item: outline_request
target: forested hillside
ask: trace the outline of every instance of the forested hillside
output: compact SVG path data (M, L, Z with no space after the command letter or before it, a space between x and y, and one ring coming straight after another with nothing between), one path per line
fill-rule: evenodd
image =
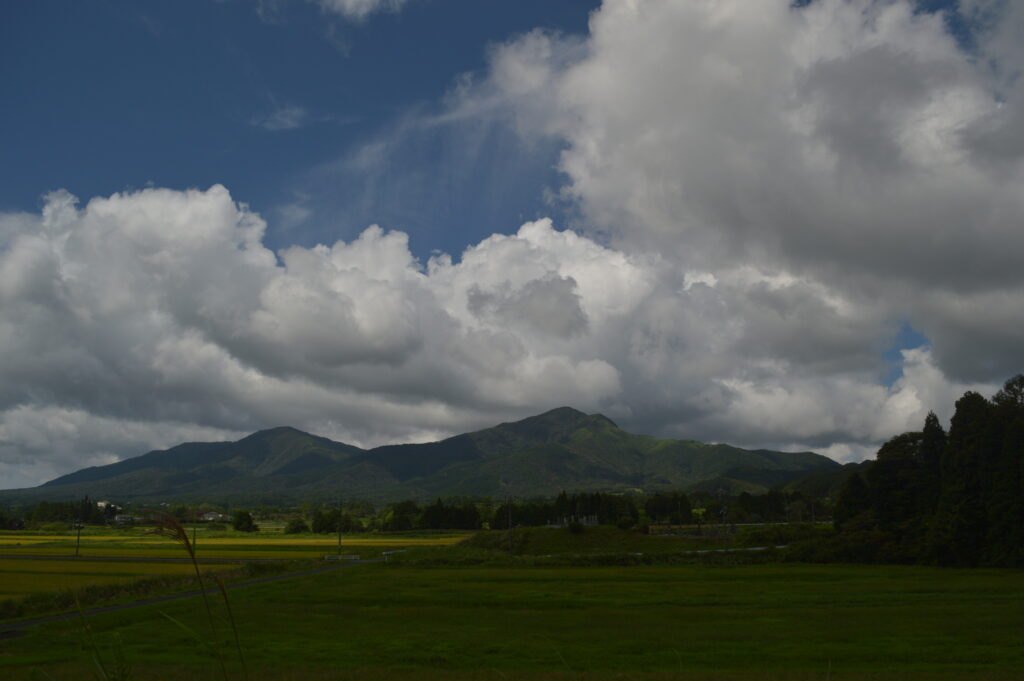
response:
M352 499L386 502L405 499L424 501L451 496L531 497L554 496L563 491L611 491L633 494L676 489L760 493L812 473L823 473L842 469L835 461L814 453L740 449L727 445L668 439L628 433L600 414L588 415L566 406L538 415L429 443L388 445L366 450L283 426L258 432L236 442L188 443L103 466L82 469L32 489L0 491L0 503L77 500L85 496L124 503L205 502L257 505Z

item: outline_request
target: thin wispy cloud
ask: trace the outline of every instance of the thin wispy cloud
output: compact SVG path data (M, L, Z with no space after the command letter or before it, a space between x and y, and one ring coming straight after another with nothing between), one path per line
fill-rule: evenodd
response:
M299 106L289 105L276 108L269 113L253 116L250 120L251 125L270 131L293 130L307 125L312 120L306 109Z
M398 12L409 0L310 0L320 6L323 10L336 13L350 20L359 21L366 19L370 15L377 12Z

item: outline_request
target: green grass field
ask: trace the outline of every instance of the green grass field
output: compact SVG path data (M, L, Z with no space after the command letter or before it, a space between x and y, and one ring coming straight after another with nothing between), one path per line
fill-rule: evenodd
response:
M824 680L947 679L1024 680L1024 574L1013 571L860 566L765 565L740 567L510 568L430 569L374 564L235 590L230 596L253 679L681 679L819 679ZM221 677L207 653L159 614L163 611L204 633L210 630L197 599L89 617L89 624L106 658L112 659L117 640L138 679L201 679ZM71 621L38 626L21 638L0 640L0 678L29 679L34 666L58 680L88 675L88 655L81 647L82 624ZM222 642L234 678L241 678L239 665ZM227 641L227 626L222 622L215 641Z
M655 538L603 527L575 535L563 530L531 530L512 536L516 557L507 557L507 533L482 533L455 550L448 548L465 534L343 537L343 551L370 557L389 550L416 548L390 564L347 566L331 572L231 590L230 598L253 680L502 679L669 679L878 681L947 679L1024 680L1024 572L865 566L752 565L716 566L703 564L617 567L569 567L570 563L544 564L565 555L655 554L723 547L722 539ZM199 598L32 627L22 638L0 638L0 679L80 678L91 674L90 654L82 645L86 625L108 663L121 653L134 668L133 679L223 679L210 654L166 618L163 612L187 624L225 653L233 679L243 676L230 644L224 605L215 601L219 630L212 634ZM185 552L165 538L129 531L82 536L82 555L135 558L139 561L17 560L10 556L66 554L74 552L74 536L0 534L0 597L192 571L190 564L141 562L145 557L183 557ZM337 550L335 537L226 534L199 538L199 556L253 559L318 557ZM485 555L492 564L445 567L448 554L456 561ZM180 590L195 586L188 580L157 587ZM141 597L127 589L113 599L121 602ZM210 563L203 570L229 567Z

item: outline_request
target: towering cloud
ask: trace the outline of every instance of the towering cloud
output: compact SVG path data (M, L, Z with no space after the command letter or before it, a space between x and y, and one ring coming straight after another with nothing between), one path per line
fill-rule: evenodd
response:
M1024 332L1024 146L1024 58L1016 40L1024 14L1015 3L961 2L972 32L955 39L941 15L916 12L910 1L819 0L798 8L785 0L609 0L593 16L586 40L535 31L493 48L488 71L460 82L450 95L446 120L485 120L512 127L524 138L562 145L563 198L579 208L574 232L540 219L468 247L460 256L415 260L403 233L370 227L352 242L271 252L263 246L264 221L219 186L184 192L156 189L92 199L82 208L65 192L50 194L40 214L0 216L0 391L0 485L33 484L53 474L183 439L225 437L281 422L359 444L430 438L566 404L606 413L633 430L754 445L816 448L842 458L857 458L894 433L920 425L928 409L943 410L967 387L991 393L1002 379L1019 371ZM894 382L885 353L908 324L929 340L898 353Z
M261 245L264 222L216 186L204 191L149 190L93 200L80 210L66 193L51 194L40 216L9 218L0 268L0 352L15 359L0 368L0 443L8 484L27 484L61 471L185 439L224 437L278 423L288 423L360 444L425 438L569 403L648 427L710 438L724 432L737 441L876 439L920 416L925 403L916 396L927 387L948 400L949 385L935 374L927 351L908 355L909 375L891 391L869 381L878 359L843 331L860 332L853 312L824 306L818 290L796 281L690 281L672 259L626 254L542 221L526 224L513 236L496 235L468 249L457 264L444 255L422 265L410 255L404 234L370 227L355 242L286 250L276 257ZM805 349L785 347L779 314L806 328ZM813 365L816 353L827 370L787 376L784 367ZM771 390L750 376L773 379Z
M586 228L609 233L617 246L634 252L654 248L673 254L684 266L719 273L744 268L805 283L842 304L869 307L877 317L906 320L930 338L943 370L962 380L993 380L1020 369L1018 347L1024 336L1024 273L1018 253L1024 252L1024 147L1016 143L1024 129L1024 63L1017 39L1024 12L1016 3L966 2L971 46L959 45L940 14L917 12L911 1L819 0L799 9L785 0L670 2L609 1L591 19L591 36L582 51L575 41L535 32L496 49L487 79L461 92L461 108L470 113L486 103L511 115L523 134L556 136L565 142L560 168L569 176L564 192L581 204ZM808 326L791 326L800 335Z

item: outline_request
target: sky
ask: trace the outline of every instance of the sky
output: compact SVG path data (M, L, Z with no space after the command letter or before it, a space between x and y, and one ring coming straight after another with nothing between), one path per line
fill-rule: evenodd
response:
M930 409L946 422L966 389L989 395L1024 365L1024 3L995 0L811 0L304 0L42 1L4 4L0 17L0 488L31 486L65 473L188 441L235 439L262 428L287 425L360 446L432 440L567 405L605 414L631 432L827 454L842 462L872 457L881 441L919 426Z

